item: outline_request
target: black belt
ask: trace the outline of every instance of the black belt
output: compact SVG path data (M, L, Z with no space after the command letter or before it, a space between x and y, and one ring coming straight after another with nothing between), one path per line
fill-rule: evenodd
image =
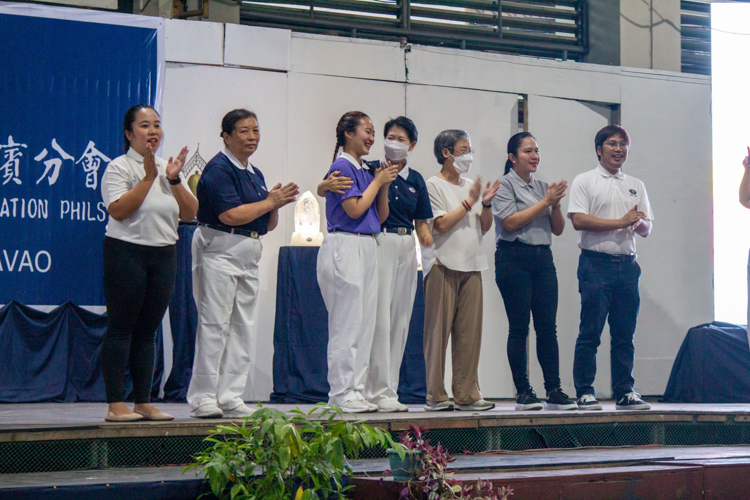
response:
M509 247L535 247L538 245L530 245L523 242L517 239L512 241L503 240L499 240L496 245L496 247L502 246Z
M399 227L395 228L383 228L383 232L387 233L391 233L401 235L412 235L413 231L413 229L408 227Z
M256 231L252 231L220 225L198 222L198 226L203 226L219 231L231 234L236 234L248 237L255 239L260 239L260 234Z
M636 255L632 254L611 254L582 249L582 254L589 258L602 261L617 262L632 262L636 260Z
M362 233L354 232L338 229L333 229L328 232L331 233L340 233L351 234L359 236L362 236L377 237L377 233Z

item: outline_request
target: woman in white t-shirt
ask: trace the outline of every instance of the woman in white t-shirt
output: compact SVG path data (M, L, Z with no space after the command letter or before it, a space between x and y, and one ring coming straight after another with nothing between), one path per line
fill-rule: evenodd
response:
M478 176L476 181L463 177L470 169L473 158L469 134L462 130L445 130L435 138L434 153L442 170L426 182L434 218L431 223L434 246L423 248L425 311L424 347L426 367L427 395L425 411L445 411L454 409L445 389L444 374L447 343L452 333L453 394L456 405L459 410L476 411L488 410L496 406L482 399L478 382L478 366L481 343L483 306L481 271L488 268L487 259L481 248L481 237L491 229L492 219L491 202L499 187L499 180L482 188L482 179Z
M136 105L127 111L124 118L124 133L126 154L115 159L108 165L101 182L102 197L109 214L104 245L104 291L107 310L107 326L101 352L102 370L109 407L105 420L121 422L141 420L172 420L172 416L158 410L149 404L153 372L156 331L166 311L174 285L176 273L176 248L178 220L194 220L199 204L179 175L187 154L187 148L183 148L176 159L165 160L154 156L161 142L162 134L159 115L149 105ZM134 411L130 411L123 402L123 388L126 363L129 364L135 402Z

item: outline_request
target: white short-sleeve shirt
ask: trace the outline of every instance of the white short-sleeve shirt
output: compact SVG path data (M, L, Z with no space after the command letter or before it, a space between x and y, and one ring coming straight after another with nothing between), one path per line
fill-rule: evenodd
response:
M157 247L175 244L178 239L177 229L179 222L179 206L173 194L165 172L167 161L161 158L155 157L158 174L142 204L131 216L120 222L110 216L106 228L106 236L136 244ZM142 156L130 147L126 154L116 158L109 163L102 177L101 184L102 199L107 208L138 183L145 177ZM183 178L182 183L188 189L186 182Z
M619 219L636 206L638 210L644 212L650 220L654 219L645 186L642 181L621 172L613 175L600 165L593 169L575 177L569 193L568 217L575 213L581 213L604 219ZM618 255L623 254L632 255L636 254L635 232L626 228L617 230L600 232L579 231L579 248L587 250Z
M433 256L448 269L465 272L480 271L488 268L487 258L481 247L482 232L481 227L481 203L475 203L470 213L466 214L451 230L445 233L439 233L432 228L432 234L434 243L433 247L423 248L423 268L426 275L433 262L425 263L425 256L428 260ZM426 181L434 218L447 214L461 205L463 200L467 199L473 183L471 179L460 177L460 185L453 184L437 176L433 176Z

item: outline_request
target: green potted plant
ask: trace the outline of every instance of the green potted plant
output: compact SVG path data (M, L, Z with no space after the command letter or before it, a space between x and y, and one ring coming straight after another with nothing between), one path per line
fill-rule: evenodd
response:
M195 461L184 469L196 469L207 477L213 494L221 500L311 500L317 498L345 498L349 487L342 484L342 478L352 472L346 460L347 456L356 457L363 448L376 447L390 448L404 456L404 447L393 441L389 433L358 421L346 420L340 407L320 404L307 413L297 409L287 413L262 406L242 422L219 426L206 440L214 445L195 456Z

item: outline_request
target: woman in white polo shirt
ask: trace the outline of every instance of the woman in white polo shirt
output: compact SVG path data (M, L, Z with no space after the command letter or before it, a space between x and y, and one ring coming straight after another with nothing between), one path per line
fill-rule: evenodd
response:
M122 422L140 420L172 420L172 416L158 410L149 404L154 362L155 335L167 308L174 285L176 272L176 248L178 220L194 220L198 207L198 202L179 175L187 154L187 147L182 149L176 159L165 160L155 156L162 139L160 117L152 107L141 104L130 108L124 116L124 133L126 154L114 159L107 167L101 182L102 197L109 214L104 245L104 274L103 281L107 313L107 327L102 346L102 370L109 407L105 420ZM123 388L126 363L129 363L135 402L134 411L130 411L123 402Z
M444 384L445 359L448 341L452 333L453 395L459 410L476 411L488 410L496 406L482 399L478 382L478 368L482 329L483 301L481 271L488 268L487 259L481 248L481 238L492 226L491 202L499 186L499 180L482 188L480 176L474 181L463 176L469 172L473 158L469 134L463 130L444 130L434 140L434 153L441 168L440 172L426 181L433 214L432 226L433 246L423 248L425 311L424 349L426 366L427 396L425 411L453 410L454 406L449 399Z

